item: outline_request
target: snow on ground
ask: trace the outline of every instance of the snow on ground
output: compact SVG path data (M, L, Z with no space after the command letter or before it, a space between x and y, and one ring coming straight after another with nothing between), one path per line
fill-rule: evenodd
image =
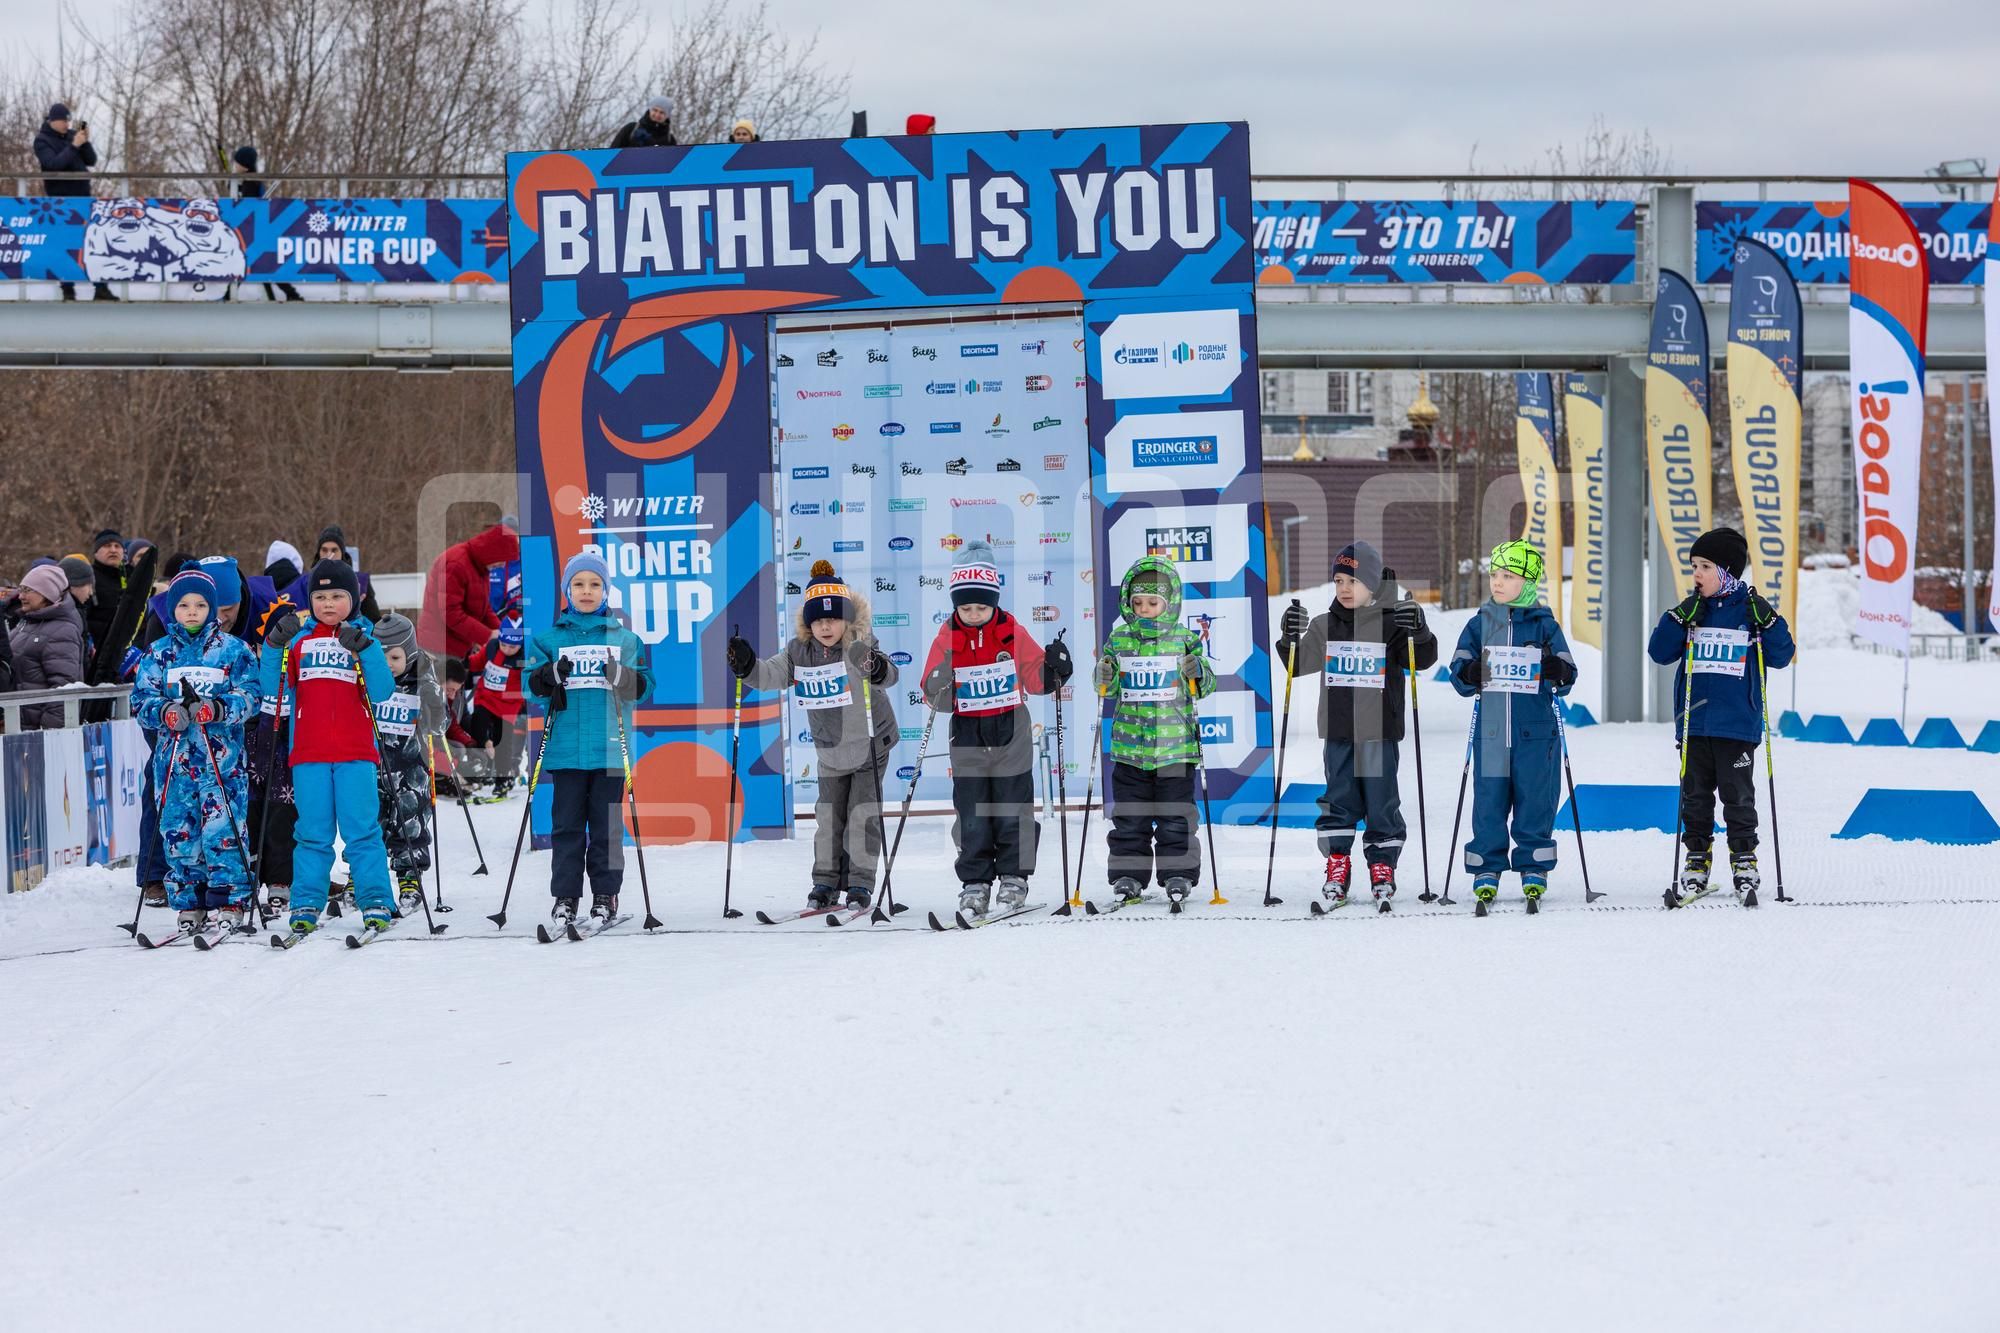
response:
M1279 832L1277 908L1259 907L1268 828L1218 830L1226 906L1055 919L933 937L920 916L952 901L946 822L912 821L896 879L917 911L875 928L722 922L720 846L648 849L661 934L538 946L549 855L525 855L505 932L493 928L520 801L475 812L492 875L474 878L463 820L442 822L451 931L350 952L324 937L281 955L253 941L144 954L111 925L131 912L129 872L69 871L0 908L0 1321L11 1330L464 1328L971 1329L1982 1329L2000 1305L1989 1240L2000 1221L2000 1074L1991 1058L2000 1008L2000 904L1987 849L1829 838L1867 785L1967 786L2000 812L2000 756L1778 744L1787 883L1799 906L1657 908L1671 853L1664 834L1590 834L1596 908L1583 907L1571 836L1543 915L1423 907L1414 856L1398 914L1304 919L1319 867L1309 831ZM1446 685L1423 686L1433 873L1442 876L1467 712ZM1582 781L1672 781L1666 728L1638 725L1572 731ZM811 857L804 840L737 848L735 902L747 910L796 906ZM1310 712L1300 713L1292 762L1316 769ZM1084 883L1103 884L1101 821L1093 816ZM1037 885L1050 898L1060 860L1051 823Z

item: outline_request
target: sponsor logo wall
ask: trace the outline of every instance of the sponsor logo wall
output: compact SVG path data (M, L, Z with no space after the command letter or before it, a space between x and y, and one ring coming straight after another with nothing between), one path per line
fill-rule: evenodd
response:
M931 642L950 613L949 572L967 543L984 539L992 548L1003 579L1002 604L1044 645L1064 630L1079 661L1098 634L1087 569L1088 465L1082 318L1068 317L956 325L927 323L820 332L780 332L774 340L781 550L787 588L773 633L794 635L796 609L814 560L829 559L844 582L869 601L879 642L897 663L902 677L889 693L906 736L884 766L891 798L901 795L893 774L916 764L924 704L914 697ZM935 731L915 799L927 807L949 806L950 778L942 729ZM809 811L817 794L815 751L809 737L789 745L786 769L794 783L794 810ZM790 701L789 737L803 732L803 710ZM1067 756L1072 774L1080 777L1088 751ZM1029 705L1040 727L1046 706L1038 698Z
M4 826L8 892L23 892L37 887L49 872L128 859L138 855L143 772L152 752L135 720L125 719L69 729L27 732L0 740L0 826Z

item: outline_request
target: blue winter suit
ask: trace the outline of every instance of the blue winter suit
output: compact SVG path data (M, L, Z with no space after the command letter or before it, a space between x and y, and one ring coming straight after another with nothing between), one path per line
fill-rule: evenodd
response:
M244 904L255 892L244 834L248 795L247 770L244 760L244 727L257 713L261 699L255 656L242 641L220 628L211 613L203 626L192 634L170 619L164 634L148 647L138 663L132 695L133 712L141 727L157 734L150 767L154 791L158 794L158 829L165 862L164 882L171 906L180 911ZM174 732L163 726L166 708L183 699L183 681L221 709L220 720Z
M1553 828L1560 786L1560 758L1554 700L1570 687L1555 688L1544 676L1533 694L1471 689L1456 674L1461 663L1485 656L1490 647L1532 648L1537 664L1544 649L1573 664L1569 646L1551 611L1545 605L1507 606L1488 600L1466 624L1453 654L1451 684L1463 696L1477 695L1471 837L1464 850L1466 868L1473 874L1498 874L1511 866L1516 872L1546 874L1557 863Z

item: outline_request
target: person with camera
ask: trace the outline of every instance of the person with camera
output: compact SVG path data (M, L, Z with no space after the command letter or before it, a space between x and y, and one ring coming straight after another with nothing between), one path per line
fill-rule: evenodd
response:
M51 106L43 124L34 137L33 150L44 178L44 191L49 197L86 198L92 193L90 183L84 180L46 179L53 174L86 172L97 164L98 155L91 143L88 122L77 121L72 127L70 108L58 101ZM106 283L94 283L94 300L118 300ZM69 282L61 282L62 300L76 300L74 285Z

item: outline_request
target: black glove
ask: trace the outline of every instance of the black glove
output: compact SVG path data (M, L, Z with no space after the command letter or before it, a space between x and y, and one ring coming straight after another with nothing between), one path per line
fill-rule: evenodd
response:
M1669 610L1667 614L1684 627L1691 628L1695 625L1699 610L1701 598L1699 594L1691 594L1675 607Z
M954 705L954 677L948 656L927 674L923 683L923 692L931 708L939 712L953 711Z
M643 677L637 670L626 667L615 659L607 663L607 677L614 694L623 701L630 702L636 700L641 692Z
M566 657L557 657L556 662L556 671L559 678L566 683L574 671L574 662Z
M1419 637L1427 631L1427 623L1421 607L1414 601L1405 600L1394 603L1389 609L1387 618L1395 629L1412 638Z
M1459 662L1453 672L1454 676L1469 689L1476 692L1482 690L1486 679L1483 661L1480 655L1475 654Z
M337 633L338 642L351 654L358 658L366 647L374 640L369 630L358 623L346 623L341 626Z
M728 640L726 651L726 660L730 670L739 679L747 677L755 667L756 657L752 646L742 637L733 637Z
M878 685L883 684L888 675L889 660L879 651L869 650L863 669L866 677L871 683Z
M546 661L529 675L528 684L530 691L539 697L549 698L559 689L559 679L555 663Z
M1301 640L1310 627L1310 615L1305 607L1297 600L1293 600L1288 606L1281 617L1281 634L1284 640Z
M1044 655L1044 693L1055 693L1067 682L1073 673L1074 665L1067 644L1059 637L1050 644Z
M1577 676L1577 669L1573 663L1558 655L1545 644L1541 660L1542 678L1556 688L1565 688L1573 684Z
M1778 613L1774 607L1758 593L1753 590L1749 596L1749 603L1751 618L1754 626L1761 631L1769 627L1778 619Z
M301 618L296 611L287 611L271 622L267 628L265 642L282 646L290 642L298 633L302 626Z
M549 714L559 713L567 709L567 688L558 680L554 685L548 696L547 710Z

